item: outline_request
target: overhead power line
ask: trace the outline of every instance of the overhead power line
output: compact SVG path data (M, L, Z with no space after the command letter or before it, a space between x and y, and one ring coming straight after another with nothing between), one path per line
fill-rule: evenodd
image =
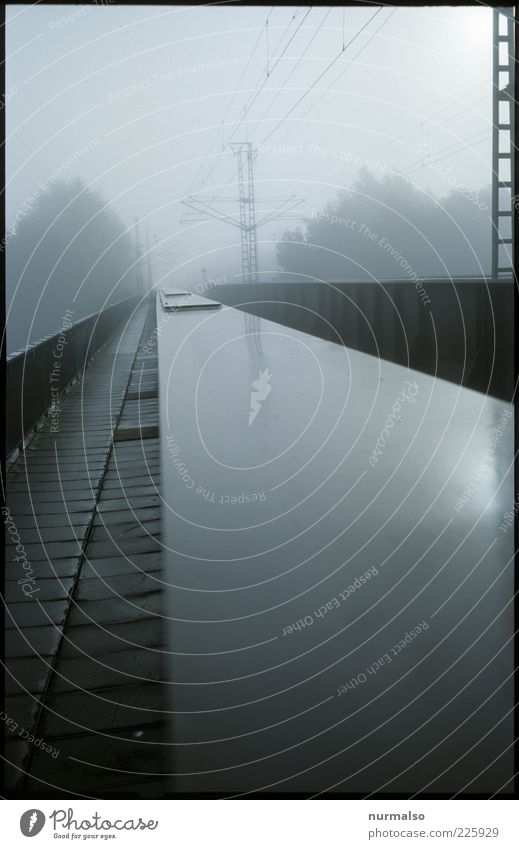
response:
M446 148L441 149L438 153L441 153L453 147L457 147L457 149L451 150L443 155L434 159L430 159L408 171L401 172L398 176L407 177L429 165L463 152L467 146L474 147L490 139L492 134L488 130L484 130L467 139L457 143L457 145L451 145ZM479 135L483 132L487 133L486 136L476 141L470 141Z
M223 117L220 122L213 137L212 141L209 146L209 152L214 145L230 111L235 98L240 88L244 78L249 68L249 64L245 66L232 95ZM249 58L251 61L254 56L262 39L262 36L270 16L274 10L274 6L272 6L266 21L259 33ZM188 194L191 194L198 180L200 174L203 170L203 162L199 167L191 184L191 188Z
M245 105L241 116L228 139L222 142L222 149L213 162L207 174L200 187L201 189L214 172L222 157L226 149L232 141L254 103L266 84L267 80L272 74L297 33L312 10L312 7L310 7L297 27L295 31L274 64L270 69L269 76L264 76L262 72L248 100ZM295 19L301 7L298 7L287 24L274 50L272 58L274 58L289 28ZM230 110L229 106L224 117L220 123L219 128L224 126L224 123ZM262 36L265 25L261 31L257 44ZM272 12L273 6L269 17Z
M265 78L259 88L255 90L249 102L244 108L243 113L238 123L234 128L231 135L227 140L227 144L230 144L247 115L262 91L267 81L267 78ZM275 70L281 60L285 55L288 48L304 23L306 19L312 10L311 6L297 27L281 53L272 67L270 71L270 77ZM282 36L276 48L277 49L282 40L283 36ZM291 22L288 23L285 32L289 27Z
M340 52L314 82L303 94L291 109L262 142L263 145L282 124L287 117L317 84L342 54L342 48ZM394 9L382 24L371 35L366 43L352 58L335 79L335 81L341 76L367 46L398 9ZM362 32L369 24L384 8L380 7L350 40L345 46L345 49L355 42ZM234 172L224 185L220 189L217 193L216 197L223 192L235 179ZM315 104L305 113L305 117L311 110ZM254 155L255 160L259 154L257 150Z
M309 48L315 39L329 15L334 8L330 8L315 31L306 45L303 51L292 68L289 73L285 78L267 107L250 132L250 135L252 135L268 113L277 99L284 89L287 83L305 56Z
M268 140L288 118L302 101L315 87L342 55L344 51L342 48L339 52L321 73L288 111L285 115L267 135L261 144L265 144ZM355 36L347 43L346 48L350 46L355 41L374 18L382 11L382 7L380 7L361 28Z
M291 132L297 127L300 122L304 120L316 105L322 100L323 94L326 94L330 89L349 68L367 47L383 27L388 23L390 19L399 9L396 8L391 11L389 15L371 35L366 42L340 71L338 75L334 78L320 96L295 123L287 131L280 139L281 141ZM356 39L362 30L345 46L344 50ZM366 25L371 21L368 21Z
M452 120L460 114L485 99L487 95L485 95L469 105L465 105L459 110L436 126L442 126ZM401 139L393 139L383 143L371 151L369 156L372 156L379 151L389 146L401 144ZM457 103L450 103L435 112L425 120L430 121L445 111L453 107ZM479 89L484 85L488 84L490 80L485 80L468 91L461 97L465 98L475 91ZM415 126L418 127L420 123L419 121ZM411 131L415 128L413 127Z

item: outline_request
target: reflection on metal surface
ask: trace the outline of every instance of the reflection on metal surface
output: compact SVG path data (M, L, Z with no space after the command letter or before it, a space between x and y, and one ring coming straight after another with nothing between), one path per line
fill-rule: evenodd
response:
M225 795L265 793L415 793L493 792L509 789L512 776L512 653L513 539L497 529L513 503L511 407L501 402L265 320L257 327L241 313L225 307L216 313L178 315L173 332L159 337L164 562L168 590L169 660L173 793L213 792ZM250 427L251 385L268 369L270 389ZM475 470L487 454L488 474L473 481ZM472 480L471 496L457 512L456 504Z
M173 311L189 309L215 309L221 306L219 302L200 297L190 292L181 290L160 290L161 305L164 310Z
M244 322L246 342L251 348L252 354L262 355L261 342L261 334L260 330L261 326L261 319L257 316L250 313L244 313Z

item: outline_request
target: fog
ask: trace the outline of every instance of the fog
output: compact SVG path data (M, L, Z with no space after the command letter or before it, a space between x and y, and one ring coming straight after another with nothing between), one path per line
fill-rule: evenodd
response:
M93 6L7 6L6 119L7 189L8 351L59 328L63 309L70 306L77 318L136 291L134 219L138 217L143 245L149 238L153 283L195 288L201 281L242 280L240 232L230 221L215 220L214 214L239 221L237 159L231 143L252 142L257 221L274 216L258 230L259 280L273 280L308 273L312 279L390 279L403 274L395 258L398 252L418 276L466 276L489 273L490 241L492 12L485 8L217 7L112 6L100 3ZM189 195L205 202L213 215L199 216L182 203ZM292 195L291 217L273 214ZM90 202L90 213L74 199L79 193ZM377 240L366 239L364 225L377 234ZM97 212L96 223L83 226ZM394 247L393 256L380 239ZM59 214L71 200L70 212Z

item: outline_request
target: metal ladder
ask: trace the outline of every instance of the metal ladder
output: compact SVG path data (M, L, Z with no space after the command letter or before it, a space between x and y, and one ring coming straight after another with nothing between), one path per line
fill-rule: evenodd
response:
M512 248L514 237L514 225L513 206L519 202L519 197L512 197L512 187L514 183L514 134L513 111L514 73L514 20L512 7L500 7L493 10L493 111L492 146L492 275L493 279L512 276L513 265Z

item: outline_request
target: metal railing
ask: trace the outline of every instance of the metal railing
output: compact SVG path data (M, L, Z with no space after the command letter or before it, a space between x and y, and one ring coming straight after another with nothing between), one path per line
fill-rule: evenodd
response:
M140 296L132 296L116 303L99 312L90 315L32 344L25 349L8 355L6 363L7 400L6 407L6 452L8 456L23 444L26 437L72 382L87 365L113 332L129 314L139 301Z
M514 387L513 362L513 280L465 279L440 280L423 278L416 284L407 280L319 283L307 282L259 283L254 285L226 284L215 286L207 295L227 305L398 364L403 365L506 400L512 399Z

